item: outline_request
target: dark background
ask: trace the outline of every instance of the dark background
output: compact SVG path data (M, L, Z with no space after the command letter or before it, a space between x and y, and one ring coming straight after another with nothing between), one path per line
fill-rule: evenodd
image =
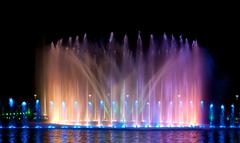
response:
M208 90L210 100L215 102L232 103L236 94L240 94L240 86L239 33L238 13L235 8L213 5L204 4L200 5L170 6L166 7L163 5L154 6L142 5L128 5L122 2L122 5L114 4L110 6L91 5L87 7L84 5L71 6L67 5L59 7L55 5L51 5L45 4L45 6L40 5L38 8L32 7L26 9L19 7L10 12L12 10L6 10L1 20L1 44L0 55L1 67L0 84L1 82L0 100L7 101L8 97L13 97L18 100L31 99L36 91L35 82L35 58L36 50L39 49L53 41L63 38L67 40L69 36L74 36L79 35L81 39L86 31L90 40L107 40L112 30L115 34L117 39L121 39L126 32L129 36L130 45L135 45L138 31L140 30L142 34L144 43L148 42L149 34L153 34L160 37L165 31L169 36L172 34L177 37L181 34L191 40L197 39L199 44L207 50L212 60L212 76L208 79L210 84Z

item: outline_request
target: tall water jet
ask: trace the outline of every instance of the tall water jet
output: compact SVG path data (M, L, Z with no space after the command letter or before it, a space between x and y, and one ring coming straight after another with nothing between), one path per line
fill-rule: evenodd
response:
M36 99L35 104L35 109L34 118L36 126L34 127L39 128L40 127L39 123L41 119L41 108L39 99Z
M28 127L27 116L27 104L24 100L21 104L22 118L22 128L27 128Z
M210 104L209 109L209 126L212 127L214 126L214 109L213 104Z
M14 102L13 98L9 98L9 102L10 112L13 112L14 111L13 106L14 108ZM13 118L9 117L9 128L15 128L15 120Z
M205 109L205 105L203 104L205 104L203 100L201 100L200 103L201 109L201 113L202 117L201 117L202 119L202 123L204 123L204 119ZM204 124L202 124L201 127L204 127Z
M221 109L220 118L220 127L225 127L225 123L223 122L225 122L224 115L225 110L224 105L221 105Z
M234 104L232 104L231 107L231 112L230 123L230 127L235 127L235 122L234 109Z
M88 42L86 34L85 34L81 43L78 37L74 41L71 37L65 46L61 39L55 44L52 43L50 48L43 52L42 65L39 76L40 80L42 111L48 115L51 123L66 124L93 125L92 124L112 126L118 125L139 127L140 126L152 127L153 126L197 126L202 124L204 84L203 63L203 55L195 40L190 44L187 39L176 40L173 36L169 38L166 34L163 35L161 46L155 42L156 38L151 34L148 48L143 47L141 35L139 31L136 43L136 49L133 50L129 47L127 34L124 37L123 44L116 41L112 32L106 46L97 46L97 44Z

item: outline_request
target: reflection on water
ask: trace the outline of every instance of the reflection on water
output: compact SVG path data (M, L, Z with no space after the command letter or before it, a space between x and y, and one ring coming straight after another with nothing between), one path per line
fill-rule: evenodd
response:
M152 131L116 130L86 130L64 129L0 129L0 142L38 142L36 143L45 142L90 142L120 142L118 143L135 142L139 143L146 142L177 142L182 143L195 142L206 143L204 142L215 143L213 142L222 143L226 142L235 143L240 143L240 130L233 130L235 129L229 130L164 130Z

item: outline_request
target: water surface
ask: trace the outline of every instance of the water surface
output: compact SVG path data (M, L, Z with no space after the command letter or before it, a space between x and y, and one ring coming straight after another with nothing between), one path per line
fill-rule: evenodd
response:
M240 143L240 130L235 129L211 130L150 130L152 131L146 130L102 130L80 129L0 129L0 142L39 142L37 143L44 142L102 142L125 143L131 143L129 142L137 143L166 142L172 142L183 143L194 142L207 143L205 142L214 143L222 143L226 142L235 143Z

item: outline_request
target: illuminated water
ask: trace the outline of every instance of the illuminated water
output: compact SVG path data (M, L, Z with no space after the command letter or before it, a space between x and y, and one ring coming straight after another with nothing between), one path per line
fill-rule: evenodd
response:
M227 142L232 143L240 143L240 130L179 130L145 131L141 131L107 130L85 130L63 129L6 129L2 129L0 132L0 142L38 142L36 143L45 142L104 142L111 142L115 143L117 142L124 143L129 142L133 143L164 142L192 143L196 142L203 143L209 142L207 143L212 143L216 142L221 143Z
M136 51L134 52L129 48L127 35L126 34L122 42L116 42L112 32L108 43L104 46L94 43L88 42L85 34L81 43L78 37L73 42L71 37L67 44L63 44L62 39L53 45L44 52L41 70L39 72L41 92L42 110L44 114L48 115L51 123L66 124L75 124L86 125L91 124L112 126L114 122L120 122L127 126L176 126L187 126L191 125L196 126L202 124L204 90L203 85L204 78L203 76L202 53L195 40L191 43L181 37L178 41L173 37L169 37L163 35L161 44L157 44L153 35L150 35L149 45L146 49L143 46L140 33L136 42Z

